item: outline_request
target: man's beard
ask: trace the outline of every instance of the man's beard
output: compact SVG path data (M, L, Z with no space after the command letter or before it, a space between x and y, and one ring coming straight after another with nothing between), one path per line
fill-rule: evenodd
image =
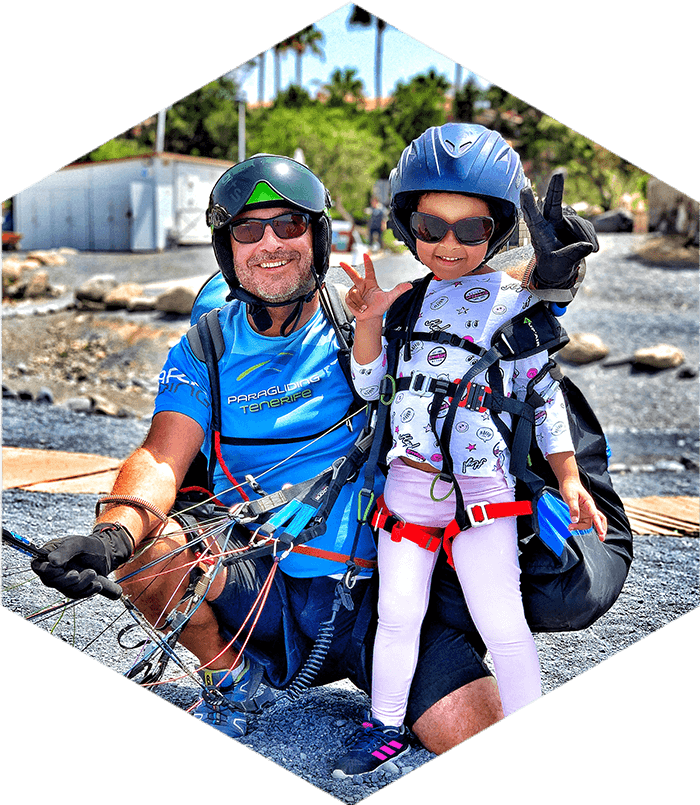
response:
M290 301L306 295L316 288L312 267L312 253L305 254L292 250L280 250L273 253L264 253L251 258L245 265L236 264L235 269L237 278L242 288L262 300L275 303ZM264 269L258 268L258 264L288 259L297 261L286 266L283 274L267 277Z

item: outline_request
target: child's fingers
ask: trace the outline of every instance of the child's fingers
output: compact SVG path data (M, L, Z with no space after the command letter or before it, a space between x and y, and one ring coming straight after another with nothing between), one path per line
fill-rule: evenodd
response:
M389 291L387 292L389 299L389 304L391 304L403 294L412 288L411 283L407 282L400 283Z
M355 285L362 283L363 279L359 274L353 267L346 263L340 261L339 265L345 272L353 283Z
M362 296L356 286L353 286L346 294L345 299L346 303L351 310L361 313L367 309L367 306Z
M572 530L576 530L582 527L577 509L570 508L570 524L569 528Z
M595 529L599 537L600 541L604 541L607 533L607 518L601 512L597 512L593 522Z
M575 527L579 522L580 516L579 501L577 496L574 495L570 496L564 496L564 499L568 506L571 525Z
M370 286L374 286L379 287L379 283L377 281L377 276L374 272L374 264L371 257L367 254L364 254L365 268L365 282Z

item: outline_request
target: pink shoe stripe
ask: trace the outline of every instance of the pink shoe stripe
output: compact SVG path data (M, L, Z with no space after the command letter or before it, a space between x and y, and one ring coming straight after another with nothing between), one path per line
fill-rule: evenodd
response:
M381 760L386 760L387 756L382 753L381 751L377 750L373 752L371 754Z
M402 744L400 742L396 741L389 741L389 746L399 749L402 748Z

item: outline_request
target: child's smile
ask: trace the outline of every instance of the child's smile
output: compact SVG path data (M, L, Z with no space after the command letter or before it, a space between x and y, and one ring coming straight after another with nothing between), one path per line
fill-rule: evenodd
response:
M488 242L474 246L468 246L459 242L452 231L448 231L445 237L437 243L427 243L418 239L415 244L420 261L439 279L451 280L473 273L485 273L492 270L482 264L488 247ZM419 200L417 211L437 216L451 224L466 217L489 216L490 212L487 203L481 199L457 193L440 192L424 194Z

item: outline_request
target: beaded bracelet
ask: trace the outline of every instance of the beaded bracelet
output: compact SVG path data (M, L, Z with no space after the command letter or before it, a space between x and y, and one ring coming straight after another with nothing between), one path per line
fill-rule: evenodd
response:
M104 497L97 501L95 508L95 516L98 517L102 506L110 504L109 509L113 508L120 505L124 505L143 509L151 513L158 518L161 522L166 523L169 518L159 508L145 500L137 497L127 496L112 495Z

